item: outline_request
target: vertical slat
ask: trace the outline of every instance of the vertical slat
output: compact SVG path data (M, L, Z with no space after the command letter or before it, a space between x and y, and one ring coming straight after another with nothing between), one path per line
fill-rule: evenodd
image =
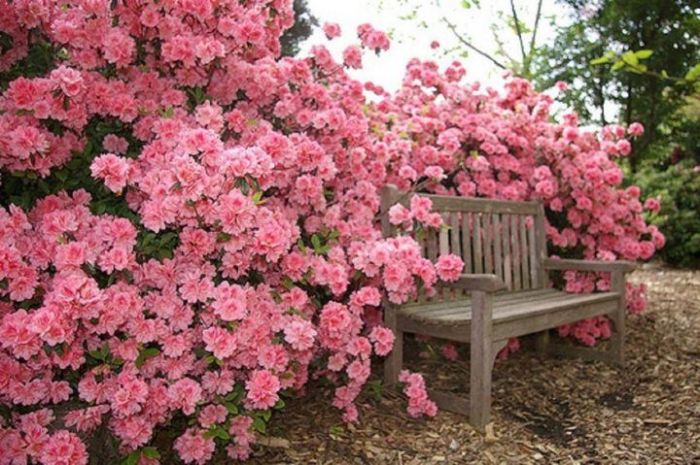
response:
M484 241L483 245L484 263L484 272L490 274L494 274L493 261L493 228L491 220L492 215L484 214L482 216L482 226Z
M481 214L477 213L472 213L473 225L473 235L474 257L474 272L478 274L483 273L483 261L482 238L481 218Z
M438 254L438 232L433 228L428 228L426 231L427 253L427 257L431 262L435 262L437 258ZM425 300L430 301L441 300L441 292L438 290L433 297L424 297L421 301Z
M438 239L436 230L433 228L427 228L426 231L427 253L427 257L430 261L434 262L437 258L438 252L438 246L437 241Z
M539 265L536 246L535 231L535 219L536 218L532 217L533 222L528 229L527 234L528 232L529 253L530 255L529 260L531 280L531 284L532 288L540 288Z
M452 212L449 217L450 233L451 253L461 257L460 242L460 226L459 217L457 212Z
M518 224L520 219L520 215L512 215L511 220L511 231L510 238L512 245L512 252L513 262L512 266L513 272L513 289L518 290L522 289L521 272L521 267L520 263L521 259L518 231L519 229Z
M450 254L449 234L449 230L447 226L449 226L449 217L447 213L443 213L442 216L443 221L443 225L439 231L439 244L438 248L440 256Z
M385 237L390 237L395 235L395 228L391 223L389 217L389 209L400 199L400 193L396 187L392 185L385 185L382 190L380 200L381 224L383 235Z
M544 268L544 261L547 257L546 240L544 203L540 203L537 214L535 217L536 252L538 257L538 267L539 287L543 288L547 286L548 282L548 277Z
M495 213L492 218L493 232L494 260L495 274L503 281L503 268L502 245L502 231L501 224L500 215Z
M438 256L449 255L449 231L447 227L447 222L448 214L444 213L441 215L443 220L443 224L440 228L437 234L438 240ZM445 288L438 288L436 291L436 296L435 296L437 300L449 300L451 293L449 289Z
M453 212L449 214L450 236L450 252L456 255L461 257L460 234L460 220L458 212ZM450 297L454 299L465 294L463 291L454 290L450 293Z
M471 244L470 223L469 225L470 215L466 212L462 212L462 229L461 233L462 245L462 257L465 264L465 273L473 273L472 252L471 248Z
M503 255L504 279L506 286L509 290L513 290L512 271L512 264L510 240L510 231L511 215L503 215L502 219L503 229L502 237L503 239Z
M528 251L526 229L526 216L520 216L520 223L519 227L521 259L521 263L522 285L523 289L529 289L533 288L530 278L528 258Z

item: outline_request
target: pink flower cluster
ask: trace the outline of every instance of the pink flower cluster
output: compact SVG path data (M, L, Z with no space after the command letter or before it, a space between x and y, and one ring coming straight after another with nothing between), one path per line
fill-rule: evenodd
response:
M427 199L414 195L408 208L393 207L388 214L403 234L383 239L379 223L381 187L391 181L406 190L513 199L544 198L552 220L547 236L562 255L582 251L585 258L649 258L663 243L661 232L643 222L642 211L659 209L653 198L642 203L638 188L620 189L622 174L612 158L630 153L625 134L640 135L641 127L607 127L597 135L578 128L574 114L555 125L549 121L550 99L519 78L508 81L505 94L460 82L466 71L457 63L441 72L434 63L411 60L403 87L395 94L349 79L345 68L361 66L362 50L388 50L388 35L364 24L357 31L362 45L347 50L339 63L323 45L314 47L309 58L279 58L279 35L294 23L291 0L132 2L61 1L0 3L0 29L12 38L12 48L0 55L0 71L12 69L39 43L50 43L57 52L54 65L44 76L15 78L0 97L0 171L15 174L26 172L46 177L76 154L92 156L91 175L128 204L134 220L90 212L92 198L83 189L46 196L27 211L12 205L0 207L0 401L17 413L0 428L0 463L87 463L86 449L78 437L105 425L127 454L149 446L157 428L173 428L174 449L185 463L206 464L219 449L234 459L247 459L261 421L281 406L281 395L302 390L310 378L323 376L337 385L332 402L349 422L358 420L356 400L369 376L372 356L390 353L395 336L381 325L381 302L405 303L421 292L431 295L438 280L457 280L464 264L455 256L442 257L435 265L425 258L412 235L422 228L444 227ZM411 416L436 414L420 375L402 373ZM568 273L565 280L571 293L609 288L609 277ZM587 342L606 335L603 320L562 329ZM167 258L152 258L144 244L174 236ZM643 308L643 290L629 286L628 301L633 312ZM94 139L93 122L109 121L121 129ZM338 26L325 26L329 38L340 35ZM378 101L367 100L364 90L377 94Z
M426 390L424 378L421 374L416 373L412 373L407 370L402 370L399 376L399 381L404 384L403 392L408 398L409 405L408 410L409 415L413 417L419 417L423 415L433 417L437 412L437 407L435 403L429 399Z

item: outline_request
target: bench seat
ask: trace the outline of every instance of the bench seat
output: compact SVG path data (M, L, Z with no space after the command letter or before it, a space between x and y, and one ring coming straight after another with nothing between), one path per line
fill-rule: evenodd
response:
M516 292L503 292L494 294L492 324L495 339L510 338L558 327L563 324L573 323L582 319L614 312L617 308L620 296L618 292L604 292L592 294L572 294L554 289L538 289ZM397 312L398 329L404 332L424 334L429 336L444 337L446 329L452 334L451 339L461 342L470 342L470 324L472 317L471 297L467 296L457 299L407 304L400 307ZM432 332L430 326L436 327Z

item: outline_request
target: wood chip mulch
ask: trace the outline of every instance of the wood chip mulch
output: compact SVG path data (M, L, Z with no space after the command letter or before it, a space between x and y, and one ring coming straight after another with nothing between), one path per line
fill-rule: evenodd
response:
M430 464L700 464L700 272L672 270L649 265L631 275L631 281L648 285L648 308L643 314L628 318L629 335L626 368L618 370L601 363L551 358L541 360L526 348L497 364L494 373L493 423L485 435L472 430L463 417L444 412L429 420L413 420L405 414L406 401L397 390L369 390L361 399L359 425L344 426L337 411L329 406L329 388L315 387L304 397L288 401L284 414L273 420L264 446L259 446L250 463L267 465L278 464L358 465L381 464L413 465ZM414 348L412 369L423 371L429 384L467 385L468 367L466 362L448 362L436 355L420 358L415 353L422 349Z

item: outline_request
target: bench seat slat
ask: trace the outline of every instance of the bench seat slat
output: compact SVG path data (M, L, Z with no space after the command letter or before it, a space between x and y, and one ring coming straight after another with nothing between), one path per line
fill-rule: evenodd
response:
M512 293L504 293L495 296L493 307L493 324L525 318L585 305L609 301L614 303L619 298L619 294L615 292L609 292L590 294L571 294L551 289ZM471 299L457 299L455 300L406 305L401 308L399 314L402 318L406 318L429 322L445 324L456 324L469 322L471 318Z

